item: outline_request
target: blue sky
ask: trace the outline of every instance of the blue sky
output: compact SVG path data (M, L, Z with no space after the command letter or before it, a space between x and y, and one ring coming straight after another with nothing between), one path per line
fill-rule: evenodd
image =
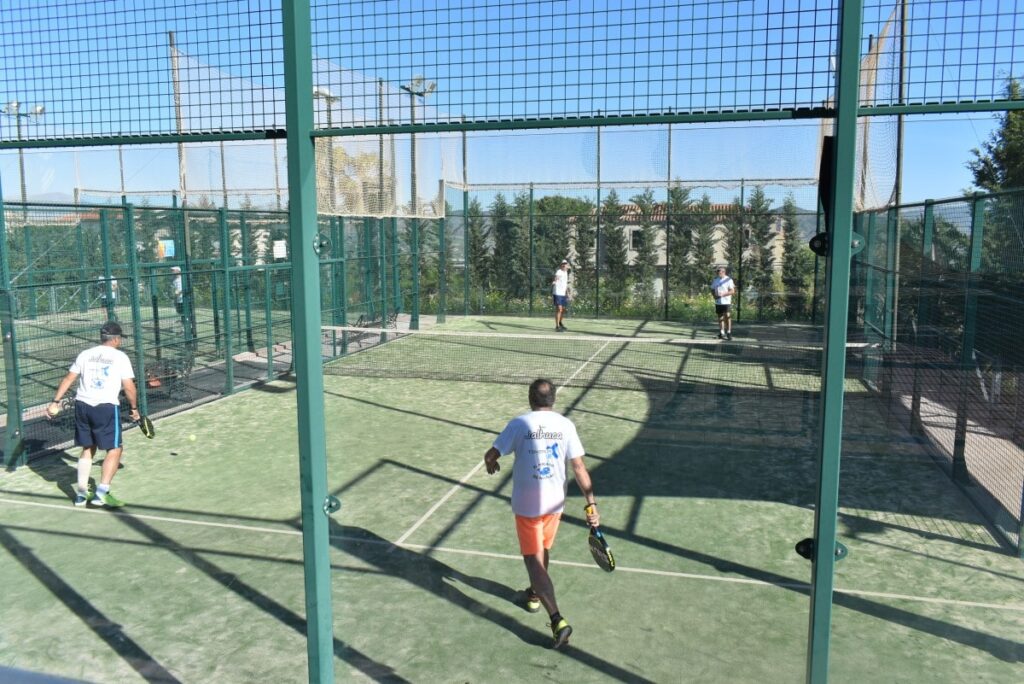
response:
M606 0L592 3L477 0L473 2L313 0L315 81L341 99L332 109L335 127L379 120L405 124L410 109L399 86L418 73L438 83L436 92L418 106L418 120L481 119L753 108L816 106L829 95L837 0L802 0L784 5L763 0L687 0L676 5L653 0ZM48 107L41 120L21 120L26 137L169 132L175 129L167 31L175 30L178 47L190 57L181 59L183 124L185 130L258 129L283 123L280 12L272 0L193 0L187 13L176 0L152 0L139 9L124 0L67 0L58 4L7 0L0 21L0 100ZM1007 76L1024 74L1024 10L997 0L967 0L955 3L910 2L908 92L911 100L997 97ZM795 125L726 127L676 128L690 144L673 149L672 176L685 178L813 176L815 152ZM993 117L976 113L969 116L907 117L904 201L954 196L971 184L965 162L992 130ZM470 173L472 181L580 180L595 174L585 136L530 135L496 144L487 134L474 137ZM69 194L75 183L117 189L121 183L115 154L30 151L25 155L28 197ZM629 133L608 127L603 135L602 179L662 177L665 163L631 142ZM175 187L177 171L173 151L131 149L128 188ZM882 31L896 0L865 0L863 49ZM15 152L0 152L0 179L7 200L18 198L19 172ZM419 136L423 183L453 171L429 166L427 136ZM250 166L236 187L271 186L270 174ZM14 119L0 115L0 140L15 139ZM214 178L219 168L205 174L201 157L190 174ZM384 79L384 107L378 108L377 79ZM316 104L319 126L327 123L322 100ZM893 69L891 51L878 69ZM891 91L875 93L881 103L894 96ZM396 143L401 155L407 136Z

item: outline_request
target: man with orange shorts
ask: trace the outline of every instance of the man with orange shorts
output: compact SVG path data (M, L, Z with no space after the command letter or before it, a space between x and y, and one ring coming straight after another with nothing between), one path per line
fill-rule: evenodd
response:
M525 590L527 611L538 612L542 603L550 615L550 624L556 649L567 644L572 628L559 611L552 582L548 573L549 553L554 541L565 502L567 488L566 463L570 464L575 478L586 502L585 511L588 524L598 525L600 519L596 509L590 476L583 462L584 450L574 425L569 419L554 411L555 387L549 380L537 379L529 386L530 411L510 421L484 456L487 472L492 475L500 470L499 459L502 455L514 452L512 504L520 547L530 580L530 587Z

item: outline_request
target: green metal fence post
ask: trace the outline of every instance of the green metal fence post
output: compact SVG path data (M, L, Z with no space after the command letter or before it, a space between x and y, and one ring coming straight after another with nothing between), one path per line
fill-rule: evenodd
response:
M839 14L836 88L835 153L833 163L829 240L829 255L826 265L827 314L824 337L818 465L809 621L806 678L812 684L824 684L828 679L832 602L837 534L838 498L846 360L845 355L853 235L852 226L859 85L859 52L863 0L845 0L840 6Z
M264 319L266 343L267 363L267 381L273 380L274 376L274 347L273 322L272 291L273 285L272 270L269 264L264 264Z
M234 361L233 328L231 312L233 306L232 301L230 282L232 275L232 260L230 235L226 207L221 207L218 212L220 235L220 245L221 267L223 274L223 298L224 342L225 378L224 394L229 395L233 392L234 386L233 365Z
M972 202L972 216L968 268L965 279L964 321L960 353L959 384L952 462L952 471L954 480L963 484L969 483L970 478L966 462L966 444L969 398L969 379L972 375L974 367L974 352L977 324L977 293L983 240L985 200L975 196Z
M395 310L396 314L403 312L403 302L401 289L399 251L398 226L398 221L397 217L391 217L391 226L392 287L395 300Z
M463 310L463 315L467 317L470 313L470 269L469 265L470 255L469 205L469 193L467 189L462 192L463 198L463 275L464 279L463 288L464 303ZM464 148L465 146L465 132L463 134Z
M23 438L22 407L18 353L17 334L14 323L16 315L16 298L11 285L8 238L5 220L5 211L0 193L0 331L3 346L7 412L3 457L4 467L13 468L23 465L26 461Z
M447 263L446 218L442 217L437 220L439 241L438 274L438 300L437 323L444 323L446 319L447 295Z
M103 272L102 291L104 295L104 302L107 313L108 320L116 320L116 313L113 298L112 269L110 249L109 232L108 211L105 209L100 209L100 225Z
M382 316L385 322L388 318L390 302L387 289L386 264L386 248L385 227L384 218L376 220L378 249L377 266L378 270Z
M532 182L529 188L528 223L528 246L529 250L528 279L528 313L531 317L534 312L534 286L535 260L534 209L534 188Z
M255 353L255 345L253 333L252 306L251 281L252 271L246 268L241 277L245 279L242 287L244 298L244 305L245 317L244 322L247 351L251 353ZM248 232L245 213L241 212L239 218L239 224L241 236L242 265L246 267L252 266L251 249L252 251L251 239Z
M409 326L411 330L415 330L419 329L420 306L420 256L419 233L419 218L412 218L411 223L411 235L410 240L412 271L412 299Z
M886 242L887 246L886 263L885 312L884 325L885 347L889 351L895 348L895 339L897 308L896 292L897 284L897 255L899 247L897 230L899 217L897 208L891 208L887 211L886 222Z
M930 275L932 270L931 263L934 235L934 202L926 199L923 216L923 230L921 250L921 271L919 275L917 317L916 329L913 342L914 352L912 397L910 422L912 434L924 434L924 428L921 418L921 389L920 364L922 344L931 344L930 337L925 334L925 327L931 325L931 292L932 284Z
M296 380L302 532L307 638L308 677L310 682L326 684L334 680L334 648L329 526L328 511L333 510L327 488L326 443L324 428L324 388L321 357L320 282L319 259L315 247L318 243L315 152L313 143L312 50L310 0L295 0L282 3L284 53L285 113L287 136L288 176L293 328L293 355Z
M873 271L878 267L871 260L877 239L876 218L875 213L868 213L867 220L864 254L864 334L869 333L872 327L877 327L874 302L876 278Z
M126 252L128 271L128 281L126 289L130 292L129 299L131 307L132 325L135 357L134 361L136 377L140 379L136 384L139 389L138 404L140 413L145 416L148 412L148 399L146 381L146 363L143 325L141 311L141 302L138 293L138 285L141 280L138 261L138 254L135 247L136 241L134 206L129 203L122 203L122 211L126 241Z
M36 296L34 284L34 271L33 264L34 260L31 227L26 221L23 225L24 251L25 251L26 269L25 273L28 299L28 307L27 314L28 318L34 320L37 316L37 309ZM84 259L84 255L80 249L81 258Z

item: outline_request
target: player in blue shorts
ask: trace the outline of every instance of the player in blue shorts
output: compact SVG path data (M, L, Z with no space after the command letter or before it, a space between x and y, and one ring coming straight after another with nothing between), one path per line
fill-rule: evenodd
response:
M559 332L566 330L563 321L566 308L568 305L568 281L569 263L567 260L563 260L555 273L552 283L553 302L555 307L555 330Z
M61 400L74 383L78 381L75 403L75 443L83 448L77 466L77 485L75 506L84 506L87 502L97 506L120 507L125 505L110 492L110 484L118 469L122 452L122 438L119 393L123 390L129 402L132 420L138 421L137 395L132 365L128 356L119 349L122 341L122 328L117 322L108 322L100 330L101 343L80 353L57 388L54 400L46 410L51 418L59 413ZM104 449L107 453L102 465L101 479L91 500L89 498L89 475L97 449Z

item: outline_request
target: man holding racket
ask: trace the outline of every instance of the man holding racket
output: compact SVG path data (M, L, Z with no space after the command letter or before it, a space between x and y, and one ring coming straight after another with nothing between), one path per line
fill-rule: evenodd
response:
M527 611L538 612L543 603L549 614L555 649L560 648L568 642L573 629L559 611L552 582L548 573L549 558L564 507L567 487L566 464L571 465L573 474L586 502L585 512L588 525L597 526L600 519L596 506L589 473L583 462L584 451L574 424L567 418L553 410L556 390L550 381L538 378L529 387L530 411L511 420L496 439L484 457L487 472L492 475L500 470L499 458L505 454L515 452L512 475L513 486L511 501L520 548L530 580L530 586L525 590Z
M568 273L570 268L568 260L563 259L561 263L555 272L552 282L553 301L555 308L555 330L561 332L566 330L563 321L566 308L568 304Z
M101 344L80 353L57 388L53 402L47 408L47 415L51 418L59 414L62 399L75 382L79 382L75 400L75 443L83 448L77 464L77 489L74 505L83 507L87 502L97 506L120 507L125 504L110 492L110 484L118 469L122 452L122 437L119 394L123 390L131 408L131 419L140 420L133 369L129 357L119 349L122 341L122 329L118 323L110 321L100 329ZM89 501L89 475L97 448L105 449L107 453L102 465L100 484L96 488L93 498Z

